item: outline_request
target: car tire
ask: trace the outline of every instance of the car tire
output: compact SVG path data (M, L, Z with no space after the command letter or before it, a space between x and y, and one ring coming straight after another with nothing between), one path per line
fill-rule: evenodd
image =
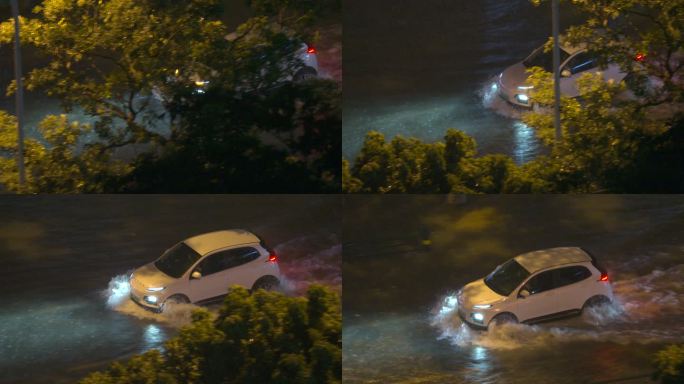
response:
M280 282L276 277L268 275L269 276L264 276L260 278L254 283L252 289L252 293L259 289L263 289L264 290L269 291L279 288Z
M165 300L160 308L160 312L164 312L165 308L166 310L168 305L172 306L178 304L189 304L190 302L189 298L186 296L181 294L177 294L171 296Z
M308 66L303 68L302 68L298 71L296 73L293 77L293 82L295 83L299 83L304 82L308 80L316 78L318 75L317 71L313 68Z
M596 307L601 305L610 304L611 300L607 297L603 295L598 295L590 297L588 300L586 300L582 308L582 312L583 311L587 308L589 308Z
M500 326L506 324L517 324L518 320L516 316L511 313L505 312L507 313L502 313L497 315L490 321L489 325L492 326Z

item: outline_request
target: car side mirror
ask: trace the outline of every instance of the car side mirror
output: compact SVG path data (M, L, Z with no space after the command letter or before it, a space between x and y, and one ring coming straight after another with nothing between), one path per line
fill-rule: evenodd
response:
M561 72L561 77L570 77L572 75L571 71L567 69L563 69Z
M191 279L200 279L202 276L200 272L196 270L197 271L193 271L191 275Z
M520 290L519 293L518 297L523 299L529 296L530 294L530 293L526 288L525 290L524 288Z

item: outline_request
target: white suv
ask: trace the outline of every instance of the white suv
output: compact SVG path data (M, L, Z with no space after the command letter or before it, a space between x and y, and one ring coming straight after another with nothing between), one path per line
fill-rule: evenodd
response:
M617 64L609 63L606 68L601 69L598 64L598 60L584 48L561 45L560 50L560 89L562 96L575 97L579 96L577 81L580 76L585 73L600 73L605 81L611 81L618 83L626 77L627 73L623 72ZM512 104L523 107L531 108L530 92L534 88L527 83L528 75L527 70L532 67L540 67L549 72L553 72L553 63L552 52L544 52L544 45L536 49L524 60L508 67L500 74L494 86L502 98Z
M219 299L226 295L230 286L239 285L254 289L271 289L279 285L280 275L276 254L267 248L259 237L245 230L222 230L191 237L171 247L155 261L137 269L130 275L130 296L133 301L146 308L158 311L162 311L167 303L203 303Z
M613 300L612 290L607 273L597 262L595 258L582 248L564 247L543 250L522 254L498 266L494 271L484 278L467 284L456 295L456 303L459 315L466 323L477 328L486 328L491 324L514 322L532 323L579 313L586 307L607 303ZM453 302L453 298L446 299Z

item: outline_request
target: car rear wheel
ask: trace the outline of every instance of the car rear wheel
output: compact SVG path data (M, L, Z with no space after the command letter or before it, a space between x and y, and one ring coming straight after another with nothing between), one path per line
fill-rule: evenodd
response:
M509 313L503 313L494 317L490 322L490 326L500 326L506 324L516 324L518 323L518 319L513 314Z
M598 307L599 306L609 304L611 303L611 301L608 297L601 295L595 295L597 296L593 296L587 300L584 304L582 308L583 311L588 308Z
M253 292L259 289L270 291L275 289L279 287L280 283L276 277L272 276L263 276L256 281L253 286L252 289Z
M293 82L298 83L306 81L317 77L317 72L314 68L310 67L305 67L301 69L294 75L293 80Z

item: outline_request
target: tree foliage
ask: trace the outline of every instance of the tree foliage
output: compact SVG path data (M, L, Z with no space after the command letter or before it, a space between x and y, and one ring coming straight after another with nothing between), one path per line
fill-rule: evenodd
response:
M100 144L83 144L83 137L93 133L90 125L68 121L66 115L48 115L39 123L38 128L43 140L28 137L25 141L24 154L26 184L22 190L18 184L18 170L16 162L17 141L16 118L0 110L0 182L7 190L26 193L74 193L103 192L112 188L109 184L115 178L124 176L130 171L130 167L122 162L112 159L109 152Z
M236 286L231 289L218 315L214 316L204 309L194 312L192 323L166 342L163 351L151 350L124 363L116 362L106 371L92 373L80 382L84 384L133 383L262 383L269 382L286 384L341 383L341 312L339 296L327 288L320 286L310 286L306 297L288 297L282 294L260 290L251 294L246 289Z
M426 143L414 138L395 137L392 141L386 142L384 136L378 132L369 132L360 153L351 167L345 162L343 186L344 192L403 193L444 193L448 192L469 193L493 193L514 192L524 187L533 188L518 176L516 167L511 159L503 155L488 155L476 158L475 140L460 131L449 129L444 138L444 142Z
M659 380L663 384L672 384L684 382L684 345L671 345L657 353L655 359L656 371L653 376L654 380Z
M92 1L70 0L45 0L34 8L32 18L22 18L22 43L43 55L37 67L27 72L25 87L59 98L66 113L78 110L87 114L90 125L64 126L61 131L69 131L71 142L38 137L28 145L32 176L52 179L44 183L34 182L26 192L163 192L193 191L199 192L318 191L339 190L340 154L340 134L339 85L321 80L299 85L287 84L286 80L302 66L296 54L302 43L316 38L313 22L318 15L335 9L333 2L322 2L311 9L306 8L308 1L252 1L253 16L230 32L221 20L223 2L218 0L169 1L165 0L106 0ZM112 159L133 147L141 155L124 167L112 170ZM0 23L0 44L10 44L13 38L13 19ZM38 168L32 148L42 142L42 160ZM78 172L61 162L64 155L79 163ZM6 189L18 190L8 173L2 182ZM16 152L8 135L5 155ZM2 164L11 171L13 159L6 156ZM8 93L14 92L14 84L9 84ZM204 88L198 91L200 81Z

